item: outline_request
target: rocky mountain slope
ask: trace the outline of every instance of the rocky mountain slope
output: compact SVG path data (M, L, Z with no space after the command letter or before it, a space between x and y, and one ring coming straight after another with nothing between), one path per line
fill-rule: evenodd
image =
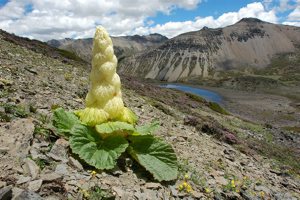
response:
M252 18L245 18L233 25L224 28L212 29L206 27L198 31L185 33L178 36L167 41L158 47L153 49L143 51L126 59L121 63L120 72L137 76L153 79L169 81L180 81L190 79L198 79L210 77L217 78L221 72L232 70L238 70L242 71L254 68L260 69L269 65L273 57L280 54L295 52L299 48L300 42L300 28L291 26L278 25L265 22Z
M140 51L154 47L159 45L168 39L168 38L159 34L152 34L145 36L141 36L137 35L131 36L111 37L114 45L114 50L119 60L123 59L123 58L134 54ZM92 38L82 39L72 39L68 38L61 40L51 40L47 42L51 46L69 51L75 53L75 54L90 63L91 58L92 42Z
M139 116L139 124L143 124L159 118L161 127L155 134L167 140L173 147L178 157L180 175L176 181L159 183L136 163L124 155L118 162L118 167L108 171L99 171L90 167L71 153L68 141L56 135L57 131L52 124L52 110L60 106L70 110L82 108L88 85L89 70L84 62L62 57L60 50L47 46L43 43L13 36L1 31L0 39L0 199L102 199L106 198L115 199L250 199L300 199L299 159L299 135L262 125L244 121L234 116L222 114L222 110L199 97L176 91L160 88L132 77L122 76L124 102ZM187 174L188 183L192 186L192 191L188 193L179 190L178 186L183 182Z

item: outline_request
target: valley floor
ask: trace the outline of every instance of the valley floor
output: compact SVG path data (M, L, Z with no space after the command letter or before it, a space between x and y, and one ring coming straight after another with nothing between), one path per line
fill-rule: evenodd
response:
M289 98L282 95L274 94L269 94L265 92L259 92L243 91L221 88L206 87L206 89L214 91L222 95L224 99L223 106L231 113L246 120L262 124L268 124L275 127L289 128L290 127L298 127L300 130L300 101L292 100Z

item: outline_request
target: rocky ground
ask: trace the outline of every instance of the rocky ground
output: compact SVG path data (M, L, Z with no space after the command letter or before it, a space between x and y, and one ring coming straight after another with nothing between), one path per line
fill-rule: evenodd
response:
M56 136L56 131L51 122L52 110L60 106L70 110L78 109L84 106L83 101L88 85L88 67L80 63L47 56L4 40L0 35L0 121L0 199L150 199L279 199L300 199L299 156L296 142L292 142L287 153L284 146L277 147L273 139L272 128L244 121L231 115L224 115L210 109L207 102L195 96L156 87L128 77L122 77L124 102L139 116L139 123L143 124L159 118L161 127L155 134L162 137L172 145L178 157L179 167L179 178L172 182L157 182L132 160L125 155L118 161L118 165L115 169L108 171L100 171L88 166L71 153L68 141ZM185 174L192 189L190 193L179 191L178 187L185 179ZM299 141L297 136L291 135L292 141Z

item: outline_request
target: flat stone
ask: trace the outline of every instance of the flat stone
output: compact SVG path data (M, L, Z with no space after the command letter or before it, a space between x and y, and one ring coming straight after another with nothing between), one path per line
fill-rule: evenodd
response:
M191 193L194 198L198 199L202 199L204 196L205 195L201 193L196 191L192 191L192 193Z
M32 179L36 179L38 177L40 170L39 166L32 160L28 158L27 158L24 160L25 162L24 166L23 164L23 169L25 173L32 177Z
M9 153L16 156L21 159L26 157L28 154L30 147L30 142L33 138L34 128L35 130L34 125L32 119L18 119L20 120L13 121L10 126L9 130L7 132L7 136L9 137L6 141L4 145L10 149Z
M148 189L143 189L143 193L142 193L145 199L149 200L158 199L157 191Z
M18 196L20 194L25 190L17 187L13 187L15 188L12 188L13 198L14 200L14 197Z
M16 200L42 200L43 198L38 194L32 191L24 191L17 196L12 199Z
M69 175L69 170L68 172L67 165L65 164L59 164L56 166L55 173L56 173L60 175Z
M20 184L26 183L30 181L31 179L31 177L27 176L20 175L19 178L16 183L17 184L19 185Z
M45 199L43 200L60 200L62 199L58 197L53 195L54 196L49 196L45 197ZM70 197L70 199L71 199L71 198Z
M77 169L81 171L82 169L83 171L83 167L80 162L72 157L69 157L69 164Z
M262 191L266 193L267 194L271 194L270 188L269 190L267 187L260 185L255 185L254 190L257 191Z
M0 153L6 153L10 150L9 149L8 147L0 147Z
M52 181L62 178L62 175L58 174L53 172L54 173L42 174L41 173L40 179L42 179L44 181Z
M8 186L6 187L2 187L4 188L0 189L0 199L3 200L8 200L12 199L12 186Z
M178 196L178 192L175 186L169 186L169 187L171 191L172 196L177 197Z
M157 189L163 186L160 185L162 184L157 183L149 182L151 183L146 183L145 186L146 188L151 189Z
M7 183L3 181L0 181L0 188L2 188L8 185L7 184Z
M125 192L122 188L114 186L113 188L112 186L112 189L116 194L117 195L120 197L123 197Z
M29 182L28 189L28 190L36 192L40 189L42 184L43 180L39 179L40 180L37 180Z
M56 161L61 161L65 163L68 161L67 149L69 145L69 142L64 139L58 139L55 143L50 151L47 155Z
M221 176L217 176L216 178L215 176L215 180L217 184L223 185L227 185L228 183L228 182L225 178Z

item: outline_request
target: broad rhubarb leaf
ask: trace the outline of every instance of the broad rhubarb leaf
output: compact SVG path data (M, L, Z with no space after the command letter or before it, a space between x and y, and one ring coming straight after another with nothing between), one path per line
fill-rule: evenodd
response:
M175 153L171 146L163 141L151 135L145 135L143 136L133 136L129 137L131 143L128 149L131 156L151 173L153 174L154 178L160 181L168 181L173 180L177 178L178 172L177 158Z
M60 135L68 137L70 136L70 133L75 124L79 124L80 122L76 115L72 112L65 111L63 108L57 108L54 112L53 123L56 128L57 128Z
M146 135L151 134L156 130L158 129L160 125L159 126L159 121L155 120L153 121L149 124L147 124L142 126L138 126L136 127L136 131L138 134L136 135Z
M111 169L115 166L117 158L125 151L128 146L127 140L120 136L110 136L104 139L101 138L94 128L90 127L80 124L76 124L72 131L72 134L70 138L70 146L73 152L74 153L78 154L81 159L82 159L90 165L95 167L98 169Z
M105 133L107 134L112 133L116 131L135 131L135 130L134 126L125 122L115 121L116 122L111 122L103 123L99 125L96 125L96 129L98 133Z

